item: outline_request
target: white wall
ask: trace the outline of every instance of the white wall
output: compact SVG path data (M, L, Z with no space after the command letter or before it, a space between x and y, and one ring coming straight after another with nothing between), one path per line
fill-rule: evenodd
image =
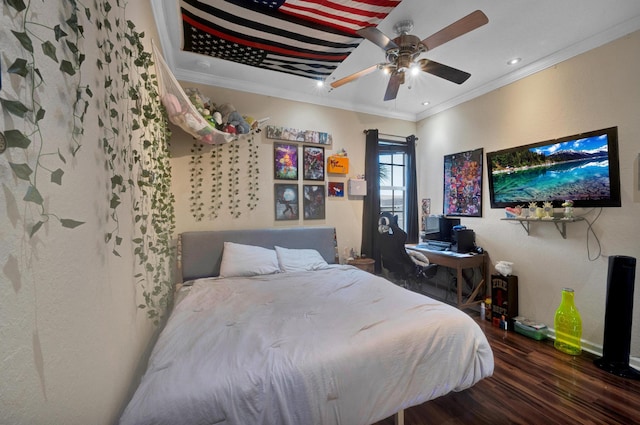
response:
M190 163L194 141L187 133L174 126L171 145L173 182L172 190L176 198L176 232L210 229L260 228L327 225L336 227L339 254L343 256L344 248L360 250L363 197L326 198L326 220L304 220L301 213L298 221L274 221L274 190L273 139L266 139L264 131L255 136L259 151L260 186L258 207L252 211L243 207L239 218L232 218L228 208L228 145L216 146L206 145L203 152L203 174L207 180L203 185L205 209L209 211L211 187L215 179L211 178L211 150L219 152L224 156L222 189L224 204L217 218L207 217L201 221L196 221L190 213ZM325 157L345 148L350 161L348 175L325 174L325 181L344 181L346 191L348 178L364 173L364 156L365 136L362 130L376 128L382 133L405 136L415 133L416 128L414 123L290 101L183 82L183 87L197 88L217 104L232 103L241 114L259 118L270 117L268 124L293 128L329 132L333 137L333 144L325 147ZM240 152L243 165L247 158L247 143L240 140ZM300 209L302 209L302 166L300 161L299 183ZM241 188L242 205L246 205L246 192ZM301 161L303 143L299 143L299 156ZM304 181L304 184L318 184L313 181ZM289 183L280 179L279 183Z
M42 55L39 42L33 37L38 65L46 83L35 90L35 97L47 111L41 123L41 139L36 133L29 149L10 148L0 156L0 379L0 424L114 424L133 384L136 371L155 329L143 310L136 306L143 301L134 274L136 267L128 235L132 234L130 196L123 196L119 225L124 240L118 258L104 241L106 232L113 230L114 222L108 218L110 186L97 120L98 115L104 118L109 112L101 109L105 92L103 76L97 69L96 26L86 22L83 6L79 20L86 31L79 47L87 55L82 78L94 93L84 124L85 137L81 138L82 147L74 158L69 152L71 145L71 105L75 97L74 78L62 78L58 63ZM43 169L38 170L38 187L43 196L46 210L62 217L86 222L73 230L64 228L53 217L30 239L26 229L42 218L37 208L22 201L28 185L12 173L9 163L28 163L33 170L39 148L52 155L42 157L43 166L52 170L61 167L65 171L61 186L49 182L49 174ZM0 50L2 58L2 88L0 96L6 99L26 101L30 96L24 79L6 72L15 57L27 57L10 32L21 22L3 1L0 18ZM126 17L135 23L137 30L147 32L146 44L156 32L148 0L128 3ZM58 9L70 2L47 2L31 1L31 19L50 25L62 15ZM0 132L15 128L27 133L33 126L3 111L0 115ZM45 40L54 40L53 32L37 26L36 31ZM66 158L66 165L57 158L58 149ZM63 47L56 53L60 61L65 55ZM100 16L90 3L93 18ZM114 9L111 16L119 15L122 9ZM124 103L122 112L129 112Z
M518 276L520 313L553 326L554 313L560 302L562 287L574 287L576 304L582 316L585 347L599 351L603 340L608 261L608 255L623 255L640 257L638 218L640 214L640 199L638 171L638 154L640 150L640 85L637 80L640 70L640 31L466 103L418 122L418 162L419 197L432 199L432 213L442 213L443 194L443 155L479 148L488 152L618 125L621 175L622 208L605 208L597 221L597 211L577 209L577 213L593 223L593 233L589 232L588 221L567 224L567 240L563 239L552 223L532 224L530 237L519 224L500 221L504 214L502 209L491 209L485 171L483 189L483 218L462 218L462 223L476 231L477 242L489 252L493 263L499 260L514 261L514 274ZM632 348L631 356L640 357L640 291L636 290Z

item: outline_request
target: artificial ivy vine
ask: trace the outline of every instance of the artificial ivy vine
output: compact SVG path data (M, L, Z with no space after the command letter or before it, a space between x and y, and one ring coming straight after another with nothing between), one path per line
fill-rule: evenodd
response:
M222 207L223 203L221 199L222 195L222 191L223 183L222 185L223 174L222 167L223 161L221 149L211 149L211 177L212 181L211 190L211 197L210 220L218 219L219 212Z
M202 199L203 170L202 166L203 156L203 145L196 141L191 148L190 171L190 186L191 194L189 199L190 201L190 211L194 219L198 222L202 220L204 216L203 210L204 206Z
M31 237L50 219L57 219L64 228L79 227L84 222L62 217L45 209L45 199L41 194L42 180L37 179L40 173L49 173L50 182L61 186L68 153L76 158L84 137L84 121L93 93L89 85L82 83L82 67L87 65L79 41L85 37L81 20L96 27L99 52L95 70L91 70L91 76L104 75L101 90L105 95L97 103L100 144L105 156L105 168L110 177L107 200L111 225L104 238L115 256L120 256L120 247L126 240L132 247L138 270L134 277L141 288L145 303L139 305L156 324L173 295L170 272L174 254L172 239L175 224L174 199L170 190L171 174L168 145L170 135L164 110L159 100L157 78L151 71L153 67L152 55L142 45L144 34L137 31L134 23L126 18L126 6L119 0L115 0L115 10L110 1L96 1L93 8L80 9L77 0L59 2L58 13L47 15L60 17L60 23L50 26L32 20L37 14L30 11L31 2L22 0L2 0L17 14L13 19L17 26L10 31L25 52L25 56L13 59L7 71L25 80L21 99L0 98L2 108L10 114L23 119L28 131L9 129L3 133L8 148L22 149L24 161L9 162L14 176L29 183L23 199L28 205L37 205L40 218L27 230ZM46 141L41 125L47 113L38 100L47 89L47 76L43 74L36 50L37 42L46 59L57 63L66 83L75 89L75 97L70 104L72 120L70 132L71 140L68 152L46 151ZM131 207L123 215L132 219L135 234L120 235L120 206L126 194Z
M228 144L229 151L228 172L228 188L229 208L232 218L237 218L241 215L240 208L240 201L239 197L240 191L239 189L240 185L239 166L240 162L239 155L239 147L238 140L235 140Z
M254 134L247 141L248 150L247 171L248 199L247 206L251 211L256 208L259 200L258 194L259 192L259 152L256 144Z
M206 215L204 211L208 210L208 219L213 220L217 218L224 203L223 182L226 182L227 189L226 194L227 207L232 218L239 218L242 214L242 196L249 198L244 206L250 211L256 209L259 199L259 150L255 140L255 134L247 137L242 137L222 145L211 146L209 164L210 168L209 179L204 179L204 145L196 141L191 148L190 169L190 195L189 199L191 216L197 221L202 221ZM206 186L211 195L206 208L203 197ZM246 174L246 187L241 186L241 177L243 170ZM226 158L226 180L223 168ZM247 157L246 163L241 160L243 156Z
M146 51L142 42L145 33L138 32L134 23L126 18L126 7L117 0L115 10L107 0L98 3L99 14L95 22L99 35L98 43L101 54L96 64L99 70L104 71L104 84L103 109L109 112L97 122L102 131L101 142L105 156L105 164L111 175L109 202L113 227L105 236L106 242L111 244L114 255L119 256L119 248L124 238L120 235L119 210L123 195L128 194L133 216L135 234L131 239L140 270L135 277L142 290L145 303L138 306L146 310L148 317L158 323L161 313L168 305L172 295L171 262L174 256L171 240L175 225L174 198L170 190L171 170L169 160L168 142L170 135L164 110L160 102L157 78L152 72L153 62L151 53Z
M24 132L18 129L9 129L3 133L7 148L22 149L21 162L9 162L10 166L16 178L28 182L27 190L22 199L30 205L35 205L39 216L27 230L31 238L48 220L55 219L65 228L75 228L85 223L74 219L61 217L45 208L45 199L42 194L42 180L37 179L40 173L49 173L49 182L61 186L64 174L63 168L67 163L67 154L75 156L81 146L79 139L83 132L83 123L92 93L88 86L82 84L80 70L85 58L78 48L78 41L83 35L83 28L78 23L79 9L75 1L67 1L60 9L61 22L51 27L31 20L30 1L25 4L23 0L3 0L15 13L16 29L10 30L25 52L25 57L18 57L13 60L7 71L22 78L24 83L24 88L19 99L8 99L0 97L0 103L5 111L22 119L28 130ZM76 95L69 114L74 117L71 132L73 145L69 147L69 152L47 151L41 124L47 112L39 101L39 94L46 89L46 80L41 70L42 64L36 52L37 44L47 59L59 64L59 69L67 82L76 87ZM90 9L84 9L86 17L90 18ZM36 152L35 159L30 160L30 152Z

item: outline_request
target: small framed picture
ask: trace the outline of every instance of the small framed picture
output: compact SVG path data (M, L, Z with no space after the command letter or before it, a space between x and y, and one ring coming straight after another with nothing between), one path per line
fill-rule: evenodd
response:
M304 220L319 219L325 219L325 189L324 185L303 185L303 196Z
M298 184L276 184L274 186L274 190L275 216L275 220L299 220L298 190Z
M278 143L274 143L274 178L282 180L298 180L298 146L294 144Z
M328 196L331 197L344 197L344 183L342 182L328 182Z
M324 147L304 146L303 149L303 178L306 180L324 181Z

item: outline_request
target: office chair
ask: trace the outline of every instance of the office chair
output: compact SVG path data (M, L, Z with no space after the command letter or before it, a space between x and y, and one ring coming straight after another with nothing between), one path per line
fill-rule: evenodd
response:
M383 268L388 272L390 278L401 286L408 288L412 285L419 282L420 279L433 277L437 271L437 265L429 264L427 259L422 257L422 261L416 260L408 253L405 246L407 235L397 224L397 215L393 215L387 212L382 212L378 222L378 232L381 263Z

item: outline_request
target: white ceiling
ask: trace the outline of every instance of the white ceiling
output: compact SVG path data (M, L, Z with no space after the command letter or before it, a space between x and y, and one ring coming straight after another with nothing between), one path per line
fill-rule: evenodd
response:
M392 29L396 22L407 19L414 20L414 28L410 33L423 39L477 9L483 10L489 20L488 24L419 56L471 73L472 77L460 86L426 73L410 78L401 87L395 100L383 102L388 77L378 71L336 89L331 89L330 82L384 61L384 51L366 39L335 71L323 88L318 88L314 80L248 66L180 50L182 34L177 0L151 0L164 57L179 81L200 83L264 95L413 121L424 118L527 76L579 54L640 29L640 0L449 0L403 0L377 28L393 39L396 35ZM523 60L515 66L507 65L507 61L518 56Z

